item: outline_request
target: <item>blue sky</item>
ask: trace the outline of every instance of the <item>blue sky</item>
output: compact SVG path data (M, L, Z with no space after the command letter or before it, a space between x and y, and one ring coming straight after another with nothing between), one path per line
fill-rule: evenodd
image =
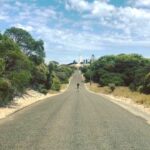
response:
M84 58L90 57L93 53L97 58L103 55L115 54L124 53L137 53L141 54L146 57L150 57L150 0L0 0L0 30L2 33L8 28L14 26L25 29L31 33L35 39L43 39L45 43L46 57L46 61L55 60L61 63L66 63L70 62L75 59L80 55Z

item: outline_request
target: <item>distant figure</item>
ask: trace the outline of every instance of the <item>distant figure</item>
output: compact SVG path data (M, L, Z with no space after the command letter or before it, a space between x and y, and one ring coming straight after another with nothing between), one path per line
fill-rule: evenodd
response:
M78 82L77 85L77 89L79 89L80 84Z

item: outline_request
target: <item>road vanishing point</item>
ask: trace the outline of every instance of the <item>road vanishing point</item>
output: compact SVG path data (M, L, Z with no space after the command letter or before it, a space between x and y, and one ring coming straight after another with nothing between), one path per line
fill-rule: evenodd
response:
M73 76L70 84L67 90L62 94L52 97L46 99L21 110L10 116L5 119L0 120L0 150L150 150L150 125L147 124L145 120L134 115L117 105L113 103L107 99L95 94L90 93L85 89L84 84L82 80L81 74L77 71ZM76 85L78 82L82 85L79 90L76 89Z

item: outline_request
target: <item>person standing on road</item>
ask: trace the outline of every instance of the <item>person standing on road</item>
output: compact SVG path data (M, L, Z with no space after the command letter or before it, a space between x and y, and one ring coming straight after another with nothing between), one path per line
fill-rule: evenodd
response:
M78 82L77 85L77 89L79 89L80 84Z

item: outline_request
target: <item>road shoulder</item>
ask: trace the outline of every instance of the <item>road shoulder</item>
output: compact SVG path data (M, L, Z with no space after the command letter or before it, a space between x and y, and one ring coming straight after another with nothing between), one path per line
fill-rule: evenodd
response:
M90 90L89 89L86 84L84 84L87 91L93 94L95 94L107 99L123 108L128 111L135 115L136 116L140 117L146 120L147 123L150 124L150 108L145 107L142 105L137 104L132 101L128 100L129 101L122 100L122 98L120 98L110 95L101 93L97 93Z
M0 119L3 119L10 115L15 113L35 103L46 100L48 98L59 95L65 92L68 88L70 84L72 78L69 79L69 84L66 85L64 89L64 86L63 89L58 92L51 92L51 91L49 92L45 95L36 91L32 90L27 90L26 94L22 95L24 96L14 98L14 99L11 104L4 107L0 107Z

